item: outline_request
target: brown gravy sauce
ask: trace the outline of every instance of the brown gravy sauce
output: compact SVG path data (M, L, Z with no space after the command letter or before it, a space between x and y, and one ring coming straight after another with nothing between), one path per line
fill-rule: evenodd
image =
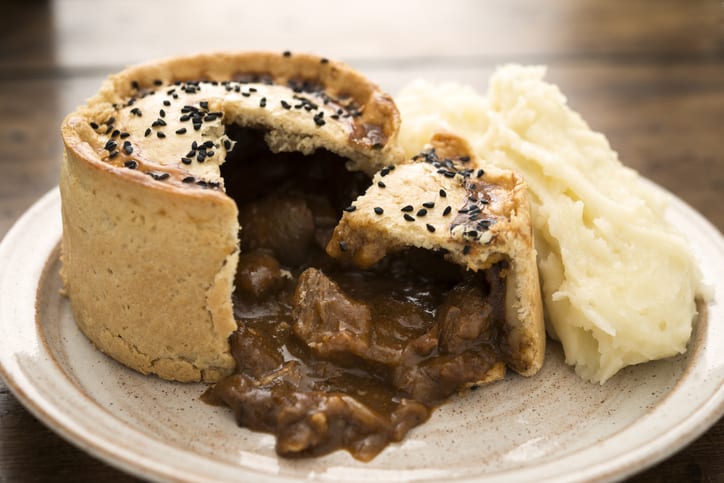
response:
M224 166L233 171L224 175L228 193L238 202L240 214L242 253L237 271L233 310L240 327L230 338L231 351L237 363L237 371L212 387L202 396L206 402L230 406L240 426L276 434L276 453L286 457L311 457L344 448L362 462L374 458L388 443L402 440L409 430L427 420L433 408L458 391L482 380L500 358L498 338L504 319L505 268L503 262L484 272L471 273L443 260L443 254L412 248L388 257L366 272L340 264L323 251L344 206L361 194L370 182L364 175L347 173L340 158L325 152L307 158L295 153L270 154L257 131L238 128L233 137L240 140Z

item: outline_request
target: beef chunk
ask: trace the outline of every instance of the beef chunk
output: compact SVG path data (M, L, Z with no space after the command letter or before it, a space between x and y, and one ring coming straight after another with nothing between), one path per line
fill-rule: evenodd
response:
M346 296L336 284L317 269L309 268L300 275L294 298L294 307L291 315L295 321L293 327L294 333L319 355L328 355L349 353L357 355L367 354L369 347L369 337L371 317L369 308L364 304L355 301Z
M492 308L485 300L484 294L479 286L462 283L449 292L445 301L438 310L437 319L439 326L439 345L441 354L459 354L480 345L481 341L489 341L495 336L493 322L491 318Z
M259 377L280 367L284 361L282 353L279 347L269 336L262 332L242 325L230 337L229 343L232 350L232 354L237 364L237 369L245 374L255 377Z
M282 263L293 265L300 265L307 256L308 248L315 239L315 225L314 216L303 197L287 196L283 197L272 195L260 200L247 203L240 207L239 216L239 221L242 228L241 237L241 244L242 252L247 252L258 249L264 249L271 250Z
M494 350L488 350L484 347L477 351L470 351L452 356L439 356L425 360L419 364L406 364L396 367L394 378L394 385L404 391L413 399L432 405L438 403L461 389L466 385L483 380L496 361L496 354Z
M495 321L491 316L494 310L486 300L484 292L480 285L462 282L448 292L445 300L438 310L435 328L424 336L410 342L405 351L402 363L395 369L394 384L415 399L431 404L440 401L456 392L468 384L483 380L497 359L497 354L494 346L497 336ZM432 353L437 348L437 356L419 360Z
M239 257L238 265L235 280L235 286L241 293L257 298L262 298L274 292L281 287L283 283L283 279L279 263L273 256L262 252L253 252L249 253L242 253Z

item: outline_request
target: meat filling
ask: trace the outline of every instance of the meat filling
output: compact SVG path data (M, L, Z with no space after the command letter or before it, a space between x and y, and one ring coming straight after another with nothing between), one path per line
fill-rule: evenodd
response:
M233 159L239 143L226 164L239 164L248 174L239 178L237 166L227 181L227 192L238 201L240 215L242 252L237 270L234 309L239 328L230 338L231 351L237 363L237 372L209 389L203 396L208 403L229 405L239 426L275 434L277 454L287 457L318 456L343 448L362 461L373 459L388 443L402 440L409 430L428 419L432 409L460 390L482 381L500 359L498 339L504 320L505 265L504 261L481 273L468 272L443 260L444 255L414 248L387 257L365 272L336 262L323 252L344 206L358 196L370 182L361 175L338 171L343 161L326 152L307 157L292 154L274 155L264 150L260 133L241 129L236 133L247 145L235 155L249 158ZM251 174L267 183L266 190L259 190L259 181L250 187ZM338 177L321 178L326 168Z

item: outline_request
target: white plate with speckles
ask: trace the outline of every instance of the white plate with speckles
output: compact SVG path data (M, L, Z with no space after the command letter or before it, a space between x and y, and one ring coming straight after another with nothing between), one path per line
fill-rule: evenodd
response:
M76 328L66 299L59 295L58 248L61 229L59 192L53 189L20 219L0 245L0 373L19 400L47 425L78 446L117 467L148 479L183 481L283 481L303 479L338 481L472 480L477 481L601 481L621 478L665 458L703 432L724 413L724 307L715 301L703 306L687 355L625 369L602 387L581 381L564 362L559 345L550 343L543 370L531 380L516 375L456 399L436 411L428 423L413 430L403 443L392 445L370 463L360 463L342 451L316 460L288 461L275 456L273 436L237 428L229 411L199 402L204 386L172 383L132 372L96 351ZM707 280L721 296L724 282L724 238L707 221L678 199L673 199L668 215L690 238Z

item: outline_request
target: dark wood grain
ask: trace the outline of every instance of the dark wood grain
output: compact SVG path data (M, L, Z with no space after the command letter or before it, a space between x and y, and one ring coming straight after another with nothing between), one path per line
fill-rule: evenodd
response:
M580 1L576 0L408 1L370 0L354 4L323 0L299 9L278 1L254 2L218 1L202 9L196 0L150 2L142 0L103 3L86 0L28 1L1 2L0 17L5 21L0 36L0 237L37 198L57 184L61 144L58 129L63 116L96 90L104 76L130 63L172 54L224 49L306 50L345 60L394 93L415 77L468 83L483 91L494 67L502 62L547 63L550 79L558 84L573 106L595 129L605 133L623 161L690 204L724 232L724 44L721 1ZM0 381L0 481L136 481L63 441L31 416ZM692 444L629 480L638 483L679 481L724 482L724 420L719 421Z

